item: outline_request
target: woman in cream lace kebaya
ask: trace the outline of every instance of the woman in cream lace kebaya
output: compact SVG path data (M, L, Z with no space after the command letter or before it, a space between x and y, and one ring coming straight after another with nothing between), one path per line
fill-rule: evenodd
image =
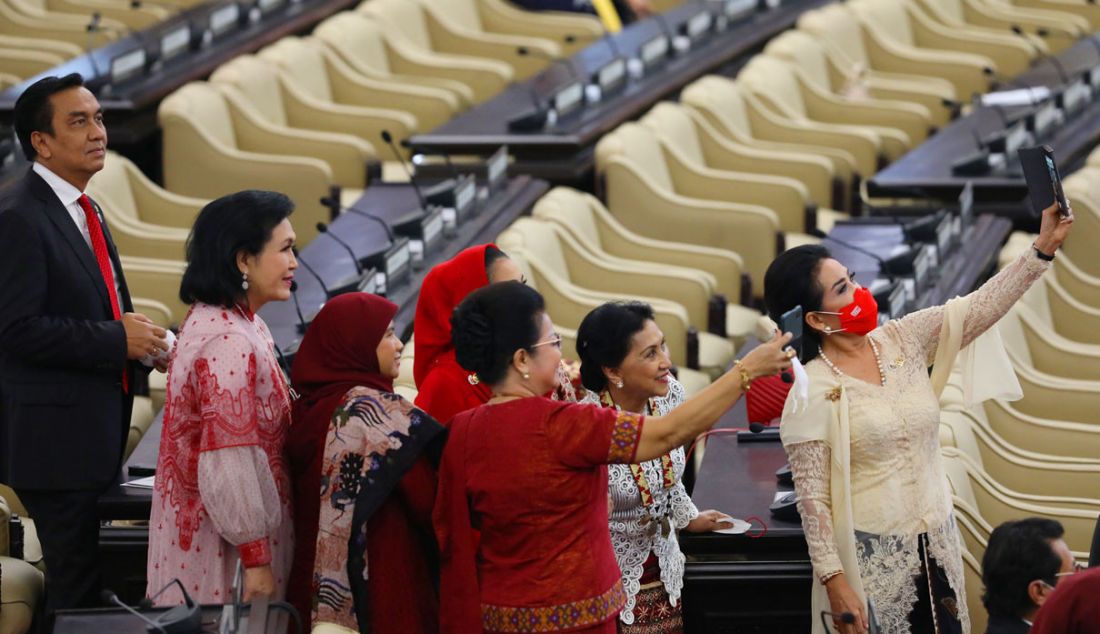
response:
M1033 247L967 297L914 313L877 328L877 307L871 294L852 280L849 271L819 246L801 246L781 254L765 274L765 299L773 319L799 304L806 311L802 356L809 379L809 402L799 402L798 389L790 391L780 432L792 467L802 520L817 581L813 591L814 633L825 632L821 612L831 612L834 626L843 634L867 631L869 603L873 605L882 633L969 632L960 547L938 441L939 411L938 397L958 351L988 330L1049 267L1073 220L1061 218L1056 204L1044 211L1040 233ZM844 611L856 615L856 624L842 624L839 617ZM935 359L936 367L931 379L927 370Z
M713 510L699 512L686 492L681 480L685 467L685 452L681 446L660 457L640 464L608 464L608 484L611 512L609 518L610 534L627 601L619 616L618 630L626 634L679 634L684 631L680 603L685 558L679 548L676 531L683 529L699 533L722 527L723 514ZM577 349L581 360L581 378L588 391L583 401L637 414L663 416L684 401L684 388L671 376L671 362L651 307L641 302L617 303L604 304L587 315L578 329Z

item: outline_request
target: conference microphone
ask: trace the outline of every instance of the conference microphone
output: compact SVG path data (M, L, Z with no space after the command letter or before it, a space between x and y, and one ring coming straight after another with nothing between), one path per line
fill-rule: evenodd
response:
M319 232L327 235L344 248L349 254L359 276L364 272L359 260L351 246L334 233L329 231L329 226L322 221L318 221L315 226Z
M454 209L456 219L465 212L476 197L476 181L471 177L445 180L434 185L427 191L417 182L410 165L399 152L388 130L382 130L381 136L401 165L420 203L420 209L398 219L395 223L398 234L422 241L424 251L434 248L441 237L444 222L441 207L450 207Z
M414 240L401 235L396 235L385 220L373 214L356 209L340 206L338 193L334 192L331 196L320 199L322 204L341 212L352 213L371 220L383 226L386 232L388 240L388 245L357 260L365 267L366 272L357 283L358 291L384 295L390 287L404 279L408 274L414 259L423 255L423 241L414 246ZM417 211L413 220L404 222L420 223L422 217ZM442 223L440 219L438 233L442 231ZM413 253L419 246L420 254Z
M330 196L319 198L320 203L332 210L334 216L344 213L352 213L369 219L380 224L386 233L388 240L392 243L395 239L395 235L389 224L382 218L374 214L351 207L345 207L340 204L338 191L334 191ZM333 190L339 190L339 186L333 186Z
M319 284L324 291L327 299L331 299L340 293L331 290L324 280L310 264L305 260L297 249L297 247L293 247L293 252L297 260L310 274Z
M821 239L833 242L841 246L871 258L879 264L880 272L884 273L891 282L896 282L896 277L893 271L891 263L887 260L867 249L829 235L826 235Z
M299 334L304 334L308 327L309 323L305 318L303 314L297 293L298 285L296 281L292 281L290 289L295 310L298 321L296 328ZM276 346L276 350L278 350L278 346Z
M155 621L147 617L123 602L119 598L114 592L108 589L103 589L100 594L101 601L106 604L113 604L132 614L145 623L150 631L158 632L161 634L167 634L167 630Z
M403 170L407 176L410 184L413 188L423 210L428 210L428 203L424 195L419 186L416 182L412 171L405 159L402 155L394 142L392 134L387 130L381 130L381 137L391 150L397 160L401 165Z
M548 61L553 65L564 66L576 82L585 83L570 58L548 54L539 49L534 49L524 46L520 46L516 48L516 52L519 56L528 57L534 57Z

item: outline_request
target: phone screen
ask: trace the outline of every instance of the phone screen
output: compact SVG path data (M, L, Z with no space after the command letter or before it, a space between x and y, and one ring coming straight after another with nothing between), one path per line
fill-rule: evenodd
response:
M803 325L803 308L799 305L784 313L781 317L779 326L782 333L792 333L792 338L789 345L794 348L799 355L801 355L802 349Z
M1044 157L1045 161L1054 191L1056 200L1060 205L1060 213L1064 216L1068 214L1068 204L1065 197L1057 167L1052 156L1048 153L1044 153Z

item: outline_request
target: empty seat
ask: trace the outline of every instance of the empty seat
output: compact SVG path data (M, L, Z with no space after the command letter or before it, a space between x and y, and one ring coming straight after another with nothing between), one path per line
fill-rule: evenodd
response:
M904 86L895 86L876 84L868 80L866 71L861 73L841 66L829 53L825 44L808 32L797 30L790 30L772 39L764 49L767 55L784 59L795 66L800 77L806 82L820 90L840 98L847 105L868 105L876 107L874 116L887 125L904 129L908 117L904 114L899 118L891 116L894 110L906 111L925 117L928 126L941 127L951 120L952 109L942 96Z
M580 13L549 11L526 11L505 0L476 0L478 15L482 25L489 31L521 36L541 38L553 41L562 47L562 54L568 56L586 47L603 35L604 29L597 17Z
M19 80L28 79L63 63L66 58L58 54L46 51L6 48L0 41L0 67L4 73L9 74Z
M474 103L474 93L470 86L449 76L447 68L436 68L416 64L402 59L397 51L388 43L385 31L374 21L354 11L345 11L337 14L321 22L314 30L312 35L321 41L359 74L406 88L412 88L414 93L431 96L444 101L453 113L461 112Z
M171 312L173 325L181 323L190 308L179 299L179 288L186 265L183 261L169 260L120 255L120 259L131 295L149 299L169 308Z
M846 219L848 215L828 208L829 200L812 200L808 187L794 178L759 172L755 170L743 171L737 168L741 162L737 155L705 119L687 107L670 102L660 102L640 122L655 131L664 147L699 181L699 185L706 185L731 192L735 201L768 207L777 214L782 229L786 232L819 236L829 232L836 221Z
M231 108L226 94L210 84L194 82L181 87L162 101L157 114L163 131L164 180L169 190L190 196L213 199L245 188L266 189L284 192L296 203L296 211L291 218L300 244L307 244L316 234L316 222L330 220L330 211L319 202L336 182L330 162L322 159L333 146L309 133L293 132L267 124L249 112L247 107ZM365 182L365 162L369 154L358 138L348 136L343 146L348 153L334 161L346 166L349 162L360 164L363 174L358 184Z
M91 18L81 20L74 16L60 15L44 15L30 16L15 9L4 0L0 0L0 35L24 38L40 38L46 40L62 41L77 46L82 50L88 46L88 26ZM120 25L112 22L119 30L105 30L96 34L95 38L104 43L115 40L122 31Z
M652 132L638 123L626 123L601 139L596 148L597 177L603 184L609 210L624 225L636 233L657 238L733 250L741 256L753 281L754 293L761 297L763 286L763 273L782 247L782 234L776 213L766 207L700 197L694 182L673 155L666 152Z
M953 28L973 29L985 33L992 33L1002 36L1017 31L1019 35L1032 43L1041 54L1056 54L1074 43L1087 27L1087 20L1080 19L1081 24L1076 24L1074 19L1064 15L1038 11L1018 10L1008 4L977 0L917 0L917 4L923 8L931 18Z

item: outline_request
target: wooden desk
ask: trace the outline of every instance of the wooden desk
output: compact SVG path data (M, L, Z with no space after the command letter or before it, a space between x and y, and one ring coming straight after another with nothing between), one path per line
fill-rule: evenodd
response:
M358 0L302 0L288 5L256 22L226 33L200 50L184 53L164 64L161 70L126 81L97 96L104 110L111 148L133 159L146 174L160 182L161 136L156 111L162 99L186 83L206 78L219 66L238 56L254 52L286 36L306 32L323 19L358 4ZM87 83L94 83L101 78L109 77L112 59L124 53L145 47L148 52L159 50L161 36L189 22L193 29L206 28L211 11L228 3L220 0L212 0L187 9L161 23L104 45L24 82L0 94L0 123L11 125L15 101L26 87L46 75L60 76L74 72L80 73Z
M780 8L757 13L732 25L724 33L712 34L685 54L671 58L660 68L639 80L629 82L625 89L562 119L553 127L542 132L516 133L508 131L507 121L518 114L532 110L533 97L548 98L556 89L580 78L586 79L614 58L612 47L605 41L597 41L563 62L553 64L541 73L524 82L514 84L492 99L468 111L428 133L416 135L409 140L414 151L432 153L489 155L505 143L514 157L513 172L530 174L553 182L580 185L590 184L594 161L594 148L599 139L622 123L638 117L658 101L674 96L681 88L695 79L760 50L772 36L793 26L799 15L806 10L827 4L830 0L787 0ZM645 42L666 33L658 19L651 18L631 24L614 37L616 48L626 57L634 57ZM686 2L663 15L664 20L673 31L702 10L702 3Z
M991 108L977 108L967 116L961 117L870 179L867 184L869 194L873 197L918 198L928 197L943 201L955 201L967 181L974 182L975 211L993 213L1015 219L1025 226L1038 226L1038 218L1033 215L1026 197L1026 185L1015 156L1011 156L1005 168L977 176L954 176L951 170L952 162L977 150L976 135L985 138L1004 128L1003 116ZM1049 136L1037 142L1052 145L1064 176L1079 167L1093 147L1100 141L1100 97L1094 97L1094 101ZM1082 40L1056 57L1071 78L1100 64L1098 42ZM1044 86L1055 87L1064 83L1057 69L1050 61L1042 61L1015 79L1007 88ZM1012 114L1012 108L1004 114Z
M762 634L803 634L810 629L810 592L813 584L812 569L801 524L771 518L769 508L777 492L792 490L790 486L778 485L774 472L788 461L779 441L739 443L733 433L710 436L692 497L700 510L713 508L743 519L756 515L768 525L767 534L755 539L742 535L680 533L681 547L687 557L683 592L685 625L690 632L758 632ZM977 218L963 239L963 244L940 266L940 278L921 294L912 310L933 306L977 288L995 266L997 253L1010 228L1010 221L985 214ZM715 428L745 428L749 424L743 398ZM743 356L756 343L750 342L738 354Z

